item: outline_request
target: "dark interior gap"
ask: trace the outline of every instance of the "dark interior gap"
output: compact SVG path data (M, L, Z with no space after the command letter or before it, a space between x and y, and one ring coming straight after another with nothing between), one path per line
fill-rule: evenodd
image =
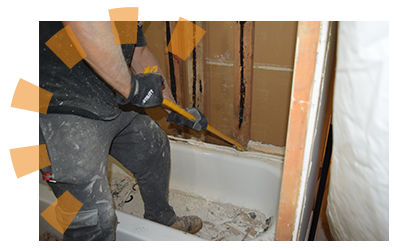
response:
M246 88L244 76L244 40L243 42L244 34L244 25L247 21L240 21L240 103L239 122L239 130L241 127L243 122L244 106L245 100Z
M170 75L170 79L171 91L174 98L177 102L176 89L176 79L175 75L174 66L173 59L174 61L173 54L170 52L168 52L169 71ZM170 22L168 21L166 21L166 29L167 45L167 47L169 43L171 38L170 26Z
M315 207L310 230L308 241L314 241L318 223L320 213L326 185L331 160L333 141L333 135L332 124L330 124L328 137L323 164L318 191Z
M197 79L196 74L197 76L196 67L196 47L194 46L192 57L193 58L192 67L193 73L192 96L192 103L193 101L192 107L196 107L196 83ZM193 29L193 37L195 37L195 29ZM195 24L194 20L193 23Z

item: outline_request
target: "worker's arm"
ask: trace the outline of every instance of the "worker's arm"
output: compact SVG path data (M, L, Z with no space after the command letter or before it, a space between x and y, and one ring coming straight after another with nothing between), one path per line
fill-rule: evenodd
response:
M111 24L110 22L92 22L70 21L63 21L64 26L69 25L82 46L87 55L88 56L84 59L97 74L107 83L124 97L126 98L129 96L131 88L131 75L128 66L127 66L122 53L121 46L115 44L112 31Z
M176 103L172 94L169 86L165 78L158 62L156 58L147 45L142 47L137 47L135 48L133 56L130 67L135 74L144 73L144 70L146 66L157 66L158 68L158 73L162 75L164 77L164 81L162 93L164 98L168 99Z

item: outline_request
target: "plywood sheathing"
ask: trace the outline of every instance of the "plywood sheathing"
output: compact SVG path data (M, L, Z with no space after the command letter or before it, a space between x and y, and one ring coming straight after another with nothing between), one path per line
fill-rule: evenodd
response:
M292 79L296 44L297 28L297 22L265 22L257 21L255 27L254 61L253 80L253 96L251 123L251 140L274 145L280 147L284 147L286 143L286 137L290 103Z
M254 69L253 86L253 96L251 130L251 140L282 147L284 147L286 143L286 137L289 112L292 75L293 73L289 71L279 71Z
M233 110L234 88L233 89L234 77L233 57L235 30L234 32L235 21L223 21L221 22L206 22L205 28L207 32L203 38L204 55L205 59L204 71L206 96L205 111L210 124L212 126L226 135L233 138ZM206 138L206 142L230 147L230 144L215 136L208 132Z
M294 227L296 218L296 209L298 204L302 170L307 129L307 125L310 102L310 93L314 78L314 74L316 62L316 56L319 38L320 22L307 22L303 21L298 23L297 38L297 46L295 64L290 111L285 155L284 168L282 183L276 235L276 240L293 240Z

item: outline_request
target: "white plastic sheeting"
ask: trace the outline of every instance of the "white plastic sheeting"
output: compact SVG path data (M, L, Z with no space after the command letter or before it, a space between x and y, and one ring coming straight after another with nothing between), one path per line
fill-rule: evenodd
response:
M389 240L389 22L339 22L336 73L333 109L333 146L330 185L328 199L327 214L331 232L335 240Z

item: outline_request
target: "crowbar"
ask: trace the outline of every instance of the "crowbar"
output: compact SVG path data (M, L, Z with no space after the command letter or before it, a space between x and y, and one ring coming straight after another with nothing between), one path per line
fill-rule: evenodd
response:
M173 102L165 98L164 97L162 104L164 107L188 119L195 120L196 118L191 114ZM236 146L236 148L240 151L245 151L245 150L241 144L209 125L207 125L207 131L208 131L219 137L232 144ZM144 74L158 71L158 67L156 66L146 66L144 72Z

